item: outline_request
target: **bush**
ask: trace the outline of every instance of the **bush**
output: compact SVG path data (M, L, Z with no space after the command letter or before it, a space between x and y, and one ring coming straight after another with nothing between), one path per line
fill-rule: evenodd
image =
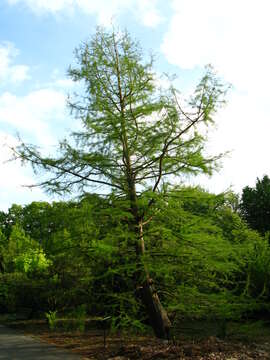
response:
M56 314L57 316L57 311L48 311L50 312L46 312L45 315L48 321L49 326L50 330L54 330L56 327L57 318Z

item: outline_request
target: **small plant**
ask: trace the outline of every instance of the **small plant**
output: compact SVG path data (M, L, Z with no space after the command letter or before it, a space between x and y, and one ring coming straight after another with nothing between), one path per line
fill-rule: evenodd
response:
M45 315L48 321L49 326L50 330L54 330L56 326L57 317L56 314L57 316L57 311L48 311L50 312L46 312Z

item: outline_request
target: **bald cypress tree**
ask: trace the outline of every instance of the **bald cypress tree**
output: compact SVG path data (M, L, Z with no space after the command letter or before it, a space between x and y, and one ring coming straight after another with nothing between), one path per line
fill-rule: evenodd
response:
M144 256L147 249L144 240L144 230L155 214L159 198L167 188L172 176L176 179L184 173L194 174L203 173L211 174L220 156L208 157L204 154L205 137L201 134L203 127L213 122L213 116L218 106L224 102L225 88L208 67L193 96L184 109L176 89L172 86L164 92L157 86L157 77L153 70L153 58L146 62L139 44L132 40L127 32L108 32L99 28L91 39L80 46L76 51L77 67L70 67L69 72L71 79L81 85L79 94L68 102L74 116L82 122L82 130L73 132L70 139L61 142L59 155L55 157L44 157L36 147L22 143L15 151L15 156L26 162L31 163L35 172L44 171L45 179L38 185L50 192L60 194L73 191L83 193L102 188L103 193L111 193L125 201L128 214L128 229L130 236L130 245L134 250L136 266L133 276L134 285L139 293L156 336L163 338L167 336L171 324L166 312L162 306L152 278L144 261Z

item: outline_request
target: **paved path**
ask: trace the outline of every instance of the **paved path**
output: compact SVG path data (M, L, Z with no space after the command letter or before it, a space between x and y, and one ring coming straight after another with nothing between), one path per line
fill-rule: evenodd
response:
M0 325L0 360L30 360L34 359L47 360L79 360L83 358L81 356L77 355L47 344L33 338L29 336L25 336L13 330Z

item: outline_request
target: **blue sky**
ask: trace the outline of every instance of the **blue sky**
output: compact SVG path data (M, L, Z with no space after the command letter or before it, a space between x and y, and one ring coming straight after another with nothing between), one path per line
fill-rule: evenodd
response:
M179 77L178 84L184 92L189 92L201 73L204 65L211 63L222 77L234 86L228 98L228 105L216 116L217 128L211 132L208 150L214 153L232 150L231 155L223 161L223 169L211 179L202 177L188 181L201 184L212 191L219 192L231 188L240 193L243 186L254 184L257 177L270 173L269 150L270 111L269 107L270 53L268 47L270 28L268 18L270 6L267 0L257 2L250 0L203 0L112 0L0 0L0 160L1 166L0 189L0 208L5 210L13 203L28 203L34 200L43 200L48 198L38 189L30 191L20 185L34 183L36 179L29 168L22 168L16 163L5 163L11 153L6 145L13 146L16 142L16 132L26 141L37 144L52 152L59 138L63 137L74 125L74 120L70 118L65 105L66 95L72 92L73 86L66 76L66 70L73 60L73 49L92 35L97 25L109 27L112 21L121 28L127 28L133 37L137 38L146 52L151 49L157 56L156 70L160 73L165 72L176 73Z

